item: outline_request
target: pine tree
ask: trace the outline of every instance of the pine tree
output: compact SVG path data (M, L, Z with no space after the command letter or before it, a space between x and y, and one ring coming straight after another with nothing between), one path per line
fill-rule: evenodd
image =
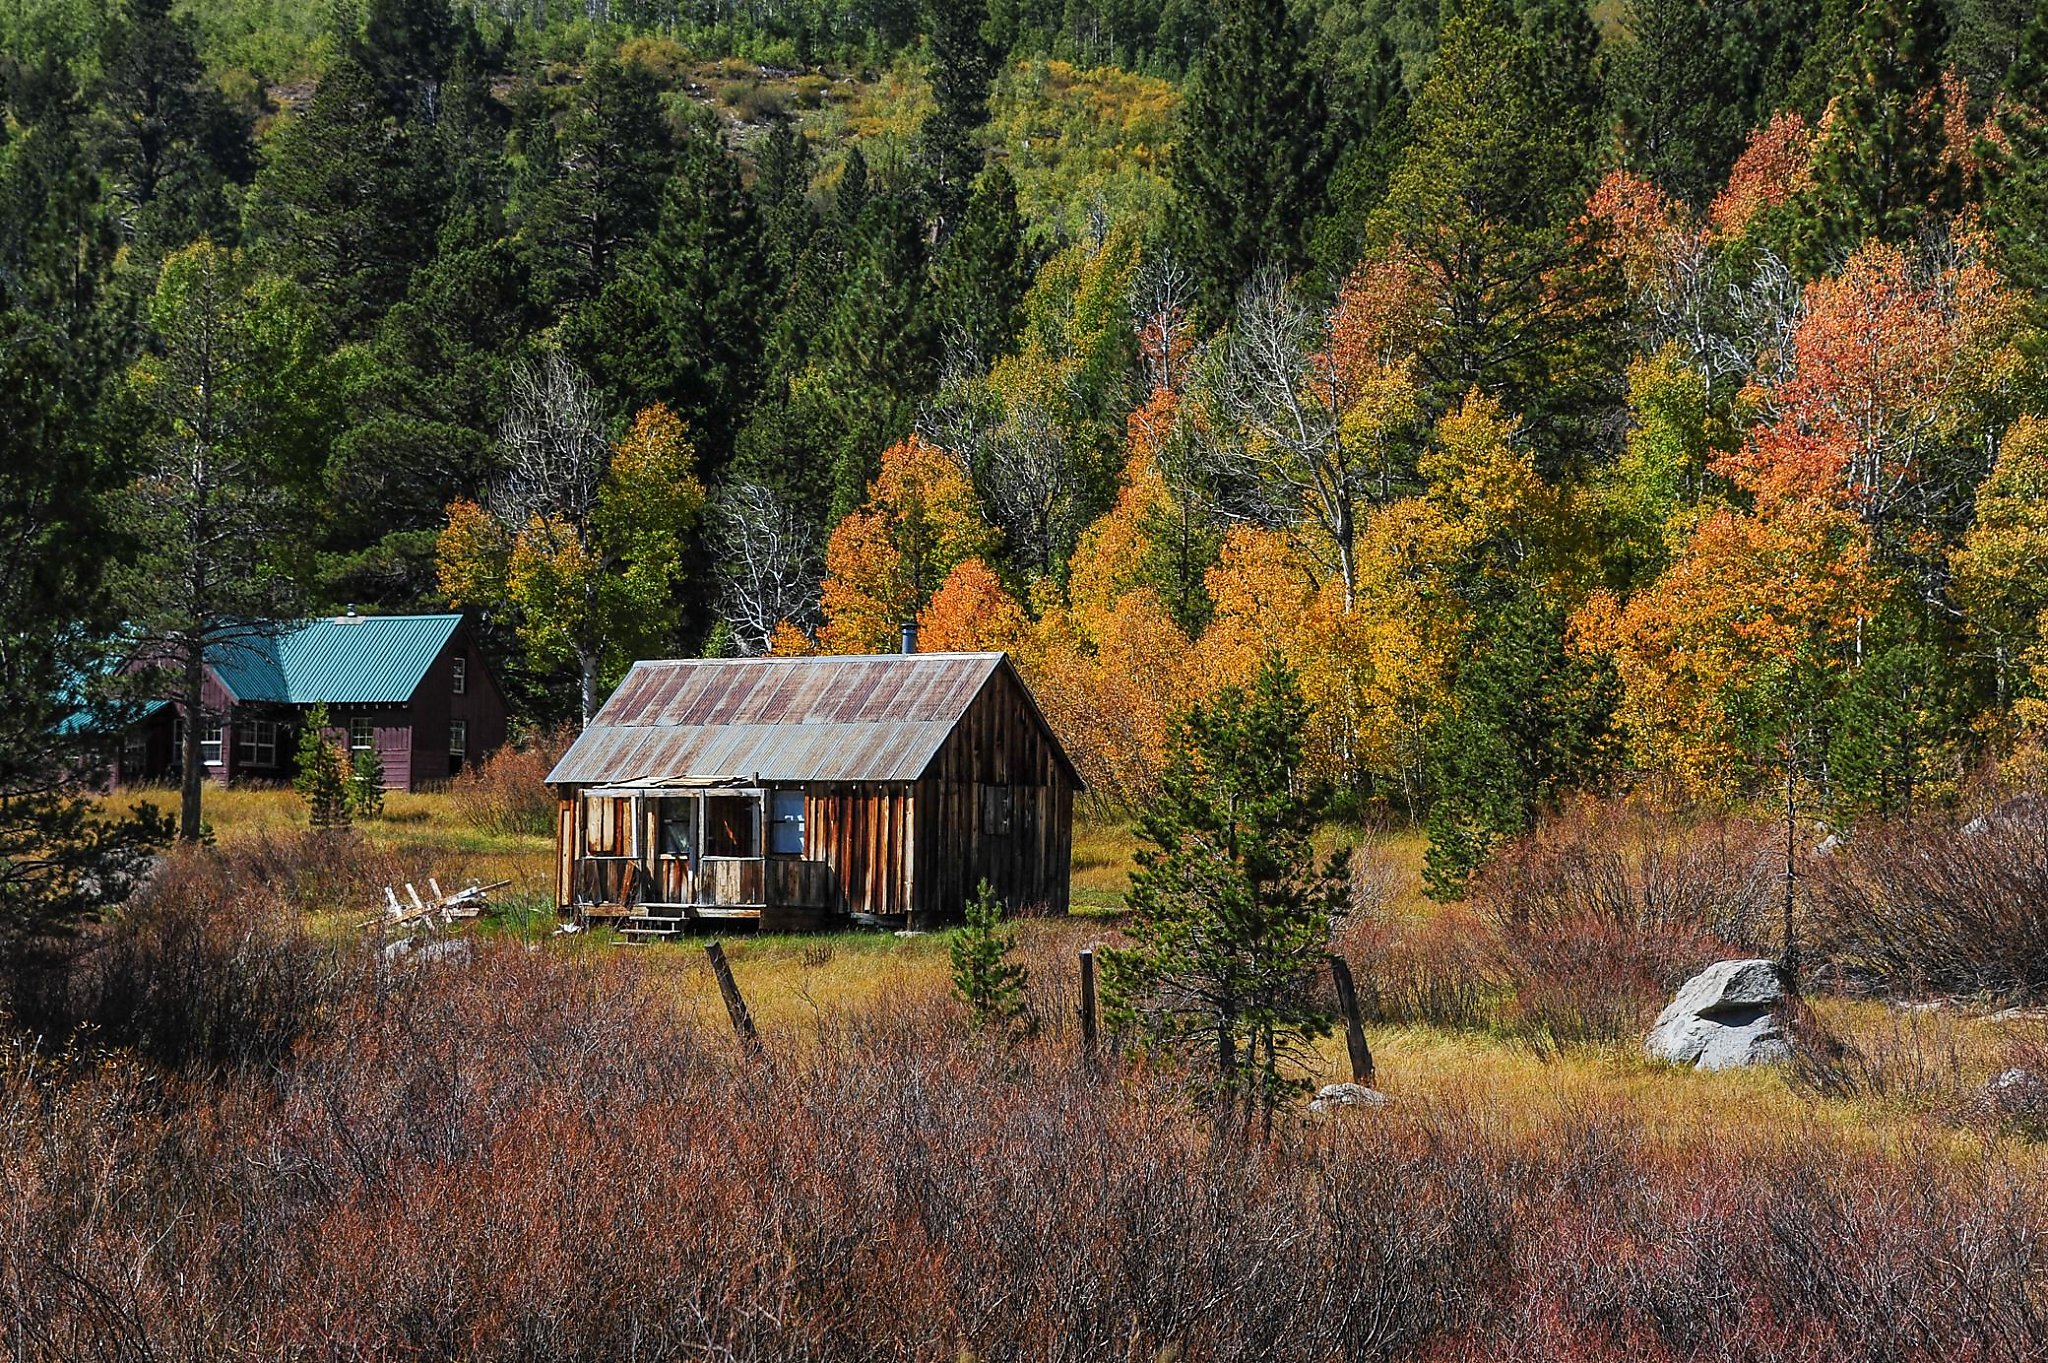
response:
M554 140L552 165L536 162L529 172L552 172L523 195L517 233L529 255L536 291L548 305L563 312L596 298L658 217L662 190L672 168L674 150L654 80L644 68L602 53L589 67Z
M197 27L189 16L172 14L169 0L131 0L108 24L101 43L99 79L95 87L95 147L123 209L127 233L153 253L206 233L227 234L234 226L225 191L227 184L246 181L255 169L249 119L234 109L208 80L197 53Z
M1019 323L1019 308L1030 283L1030 262L1017 209L1015 183L1006 167L998 165L987 170L976 185L956 231L941 245L934 262L932 283L927 305L932 330L947 353L973 357L976 368L984 367L1011 350Z
M395 127L367 70L345 56L332 64L304 112L283 129L253 190L248 217L263 261L305 285L317 298L338 333L351 338L365 334L384 310L402 296L412 271L431 258L443 204L431 138Z
M1719 190L1743 145L1751 124L1750 110L1743 95L1746 74L1738 61L1740 41L1732 11L1695 0L1636 0L1609 68L1607 93L1612 119L1619 128L1626 165L1695 210L1703 210Z
M949 948L955 993L969 1006L973 1027L1008 1039L1030 1030L1026 993L1027 968L1009 958L1016 947L1016 933L1005 928L1006 907L985 878L966 907L964 927L955 933Z
M1835 92L1832 117L1816 139L1812 188L1797 201L1790 245L1791 265L1808 278L1819 277L1866 241L1911 242L1929 215L1953 212L1961 203L1960 171L1946 152L1946 106L1940 61L1945 26L1938 0L1873 0L1864 10Z
M1590 112L1581 106L1556 106L1549 91L1559 78L1547 73L1536 45L1498 0L1477 0L1445 24L1435 68L1410 110L1411 139L1367 228L1374 254L1413 257L1423 265L1437 294L1433 323L1418 357L1430 416L1451 410L1475 388L1525 415L1525 429L1551 465L1578 456L1591 442L1590 425L1610 409L1620 390L1620 280L1604 257L1589 245L1581 221L1592 161Z
M1401 59L1390 37L1381 30L1371 56L1333 98L1333 106L1342 108L1340 153L1332 168L1326 194L1326 209L1310 235L1308 252L1321 278L1334 284L1346 278L1357 264L1366 242L1367 222L1384 195L1390 177L1408 137L1409 96L1403 79Z
M293 788L307 802L311 826L317 829L345 828L350 824L353 810L348 769L344 765L340 743L330 733L331 720L326 705L316 705L306 715L298 740Z
M1140 815L1144 841L1128 897L1131 947L1104 953L1105 984L1112 1017L1139 1026L1149 1041L1197 1062L1199 1087L1226 1126L1269 1130L1276 1107L1306 1087L1299 1070L1315 1040L1329 1034L1333 1021L1313 987L1343 897L1340 858L1321 866L1309 842L1314 810L1301 787L1302 731L1309 711L1292 671L1275 655L1267 658L1250 690L1226 686L1210 702L1193 707L1178 727L1160 798Z
M1283 0L1221 0L1217 27L1185 97L1170 173L1177 200L1174 239L1179 257L1196 274L1202 313L1213 322L1226 317L1240 289L1262 266L1274 265L1290 276L1307 264L1308 229L1320 211L1332 162L1326 92L1319 66L1307 59L1305 34Z
M2041 7L2025 31L2018 54L2007 73L1996 118L1999 143L1985 146L1985 217L1993 233L1999 267L2013 282L2037 291L2048 286L2048 7Z
M917 400L930 390L936 376L936 341L925 322L923 296L927 280L923 224L913 205L899 195L872 198L856 226L844 285L826 321L815 373L823 399L831 405L839 434L833 448L832 522L858 504L876 472L879 452L911 429Z
M738 165L715 128L699 126L681 143L676 173L664 189L656 227L593 306L574 317L566 328L565 347L584 358L622 405L633 409L664 402L690 425L708 470L722 470L761 383L762 321L769 277L753 205L742 186Z
M351 55L364 67L378 88L388 112L403 122L436 122L441 114L441 87L449 76L462 35L446 0L370 0L362 34L350 43Z
M1450 705L1430 736L1428 759L1432 788L1424 885L1434 899L1459 899L1472 872L1480 867L1500 840L1528 830L1543 802L1559 791L1597 777L1612 704L1608 677L1566 652L1563 614L1525 589L1507 589L1498 603L1486 603L1472 629L1476 647L1458 669Z
M117 372L117 352L101 305L117 242L103 215L76 105L65 96L43 104L21 78L11 87L0 133L0 336L0 522L0 773L0 985L11 985L41 964L64 938L131 891L150 851L171 832L150 807L135 819L108 818L93 782L103 764L102 737L134 717L121 706L80 711L79 678L101 674L109 662L91 642L113 632L120 618L105 586L108 570L125 544L117 512L123 452L102 423L103 399Z
M988 12L986 0L936 0L928 8L927 40L932 56L931 80L935 109L920 129L919 148L929 173L941 237L949 233L963 211L983 160L976 137L989 118L988 99L1000 56L986 36Z

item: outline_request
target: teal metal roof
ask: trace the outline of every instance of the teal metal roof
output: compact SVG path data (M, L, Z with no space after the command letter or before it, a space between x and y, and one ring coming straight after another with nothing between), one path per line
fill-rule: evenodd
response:
M294 704L391 705L407 703L462 621L461 614L444 614L336 617L311 621L271 638L258 638L221 646L210 652L209 663L218 680L239 700Z

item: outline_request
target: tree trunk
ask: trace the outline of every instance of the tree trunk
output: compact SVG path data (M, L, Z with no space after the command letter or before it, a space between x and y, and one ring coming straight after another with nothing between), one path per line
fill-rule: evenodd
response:
M1798 952L1794 920L1796 889L1796 783L1797 766L1794 751L1788 745L1784 799L1785 837L1783 879L1782 969L1788 989L1797 994Z
M196 843L202 838L202 794L205 775L203 759L203 734L205 722L203 710L204 643L196 640L186 643L181 689L184 720L181 761L181 792L179 837L183 842Z
M593 650L579 650L578 659L580 682L581 721L586 728L599 709L599 655Z

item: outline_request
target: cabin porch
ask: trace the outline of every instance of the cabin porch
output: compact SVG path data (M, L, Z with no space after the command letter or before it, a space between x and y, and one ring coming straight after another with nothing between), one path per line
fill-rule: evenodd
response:
M672 787L591 790L564 804L565 904L581 920L612 920L631 939L669 936L701 920L751 920L768 932L817 929L843 908L836 875L830 863L805 856L803 792L799 790L719 785L687 790Z

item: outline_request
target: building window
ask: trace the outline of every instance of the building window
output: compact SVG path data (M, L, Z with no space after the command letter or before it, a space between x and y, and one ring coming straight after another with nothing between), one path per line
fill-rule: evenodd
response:
M990 835L1007 836L1012 832L1012 790L1009 786L981 785L982 831Z
M278 724L270 721L256 721L238 727L236 734L237 762L243 765L267 767L275 766L277 762Z
M584 802L584 829L586 854L593 856L623 857L631 855L631 799L614 797L586 796Z
M209 717L203 721L201 740L202 760L206 766L218 766L222 764L223 756L223 723L219 718Z
M705 802L704 854L711 857L753 858L758 856L760 801L749 796L707 796Z
M460 758L467 756L467 724L465 720L451 720L449 732L449 752L451 757Z
M131 780L143 775L147 759L147 736L139 730L132 730L124 736L121 754L121 775L123 779Z
M769 852L776 855L801 856L804 851L804 793L799 790L777 790L772 793L772 803Z
M458 656L452 659L452 693L456 695L466 695L467 683L467 657Z
M350 745L351 752L371 752L375 746L375 731L372 719L365 716L352 717L349 723Z

